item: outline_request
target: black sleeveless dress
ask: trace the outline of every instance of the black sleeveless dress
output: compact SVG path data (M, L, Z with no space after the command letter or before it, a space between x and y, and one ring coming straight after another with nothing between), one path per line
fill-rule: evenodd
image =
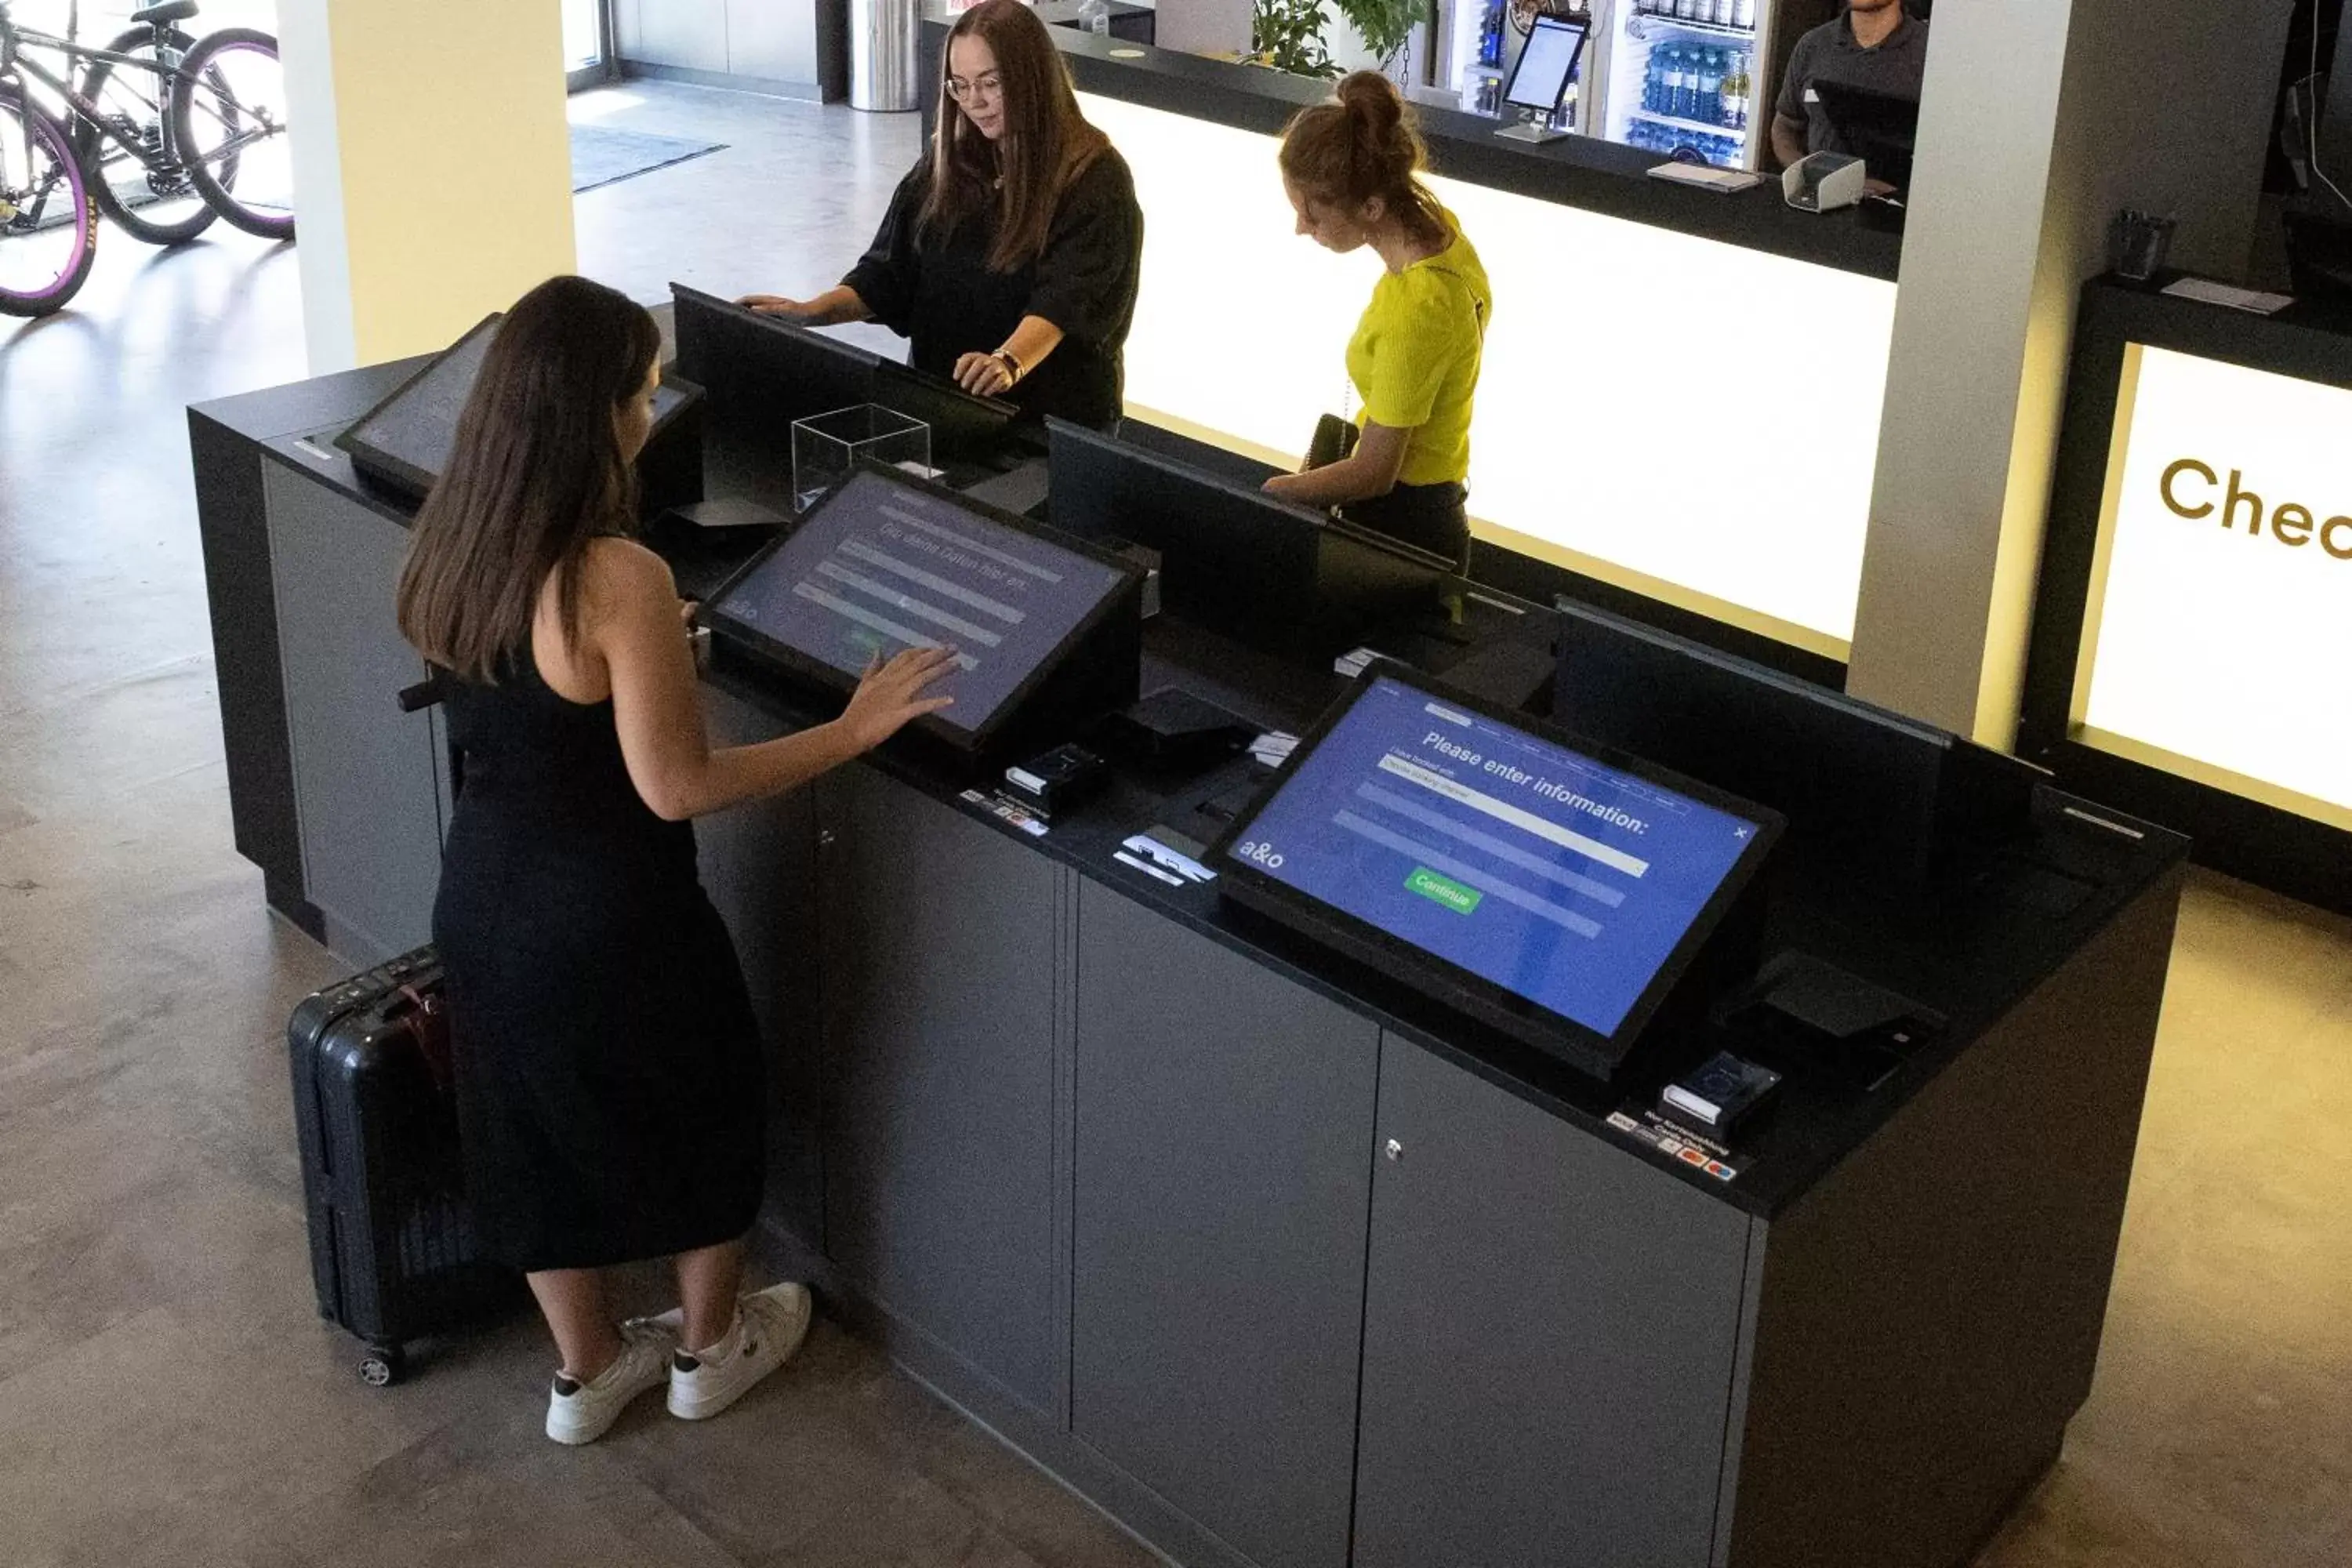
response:
M741 1237L755 1220L764 1180L762 1052L740 965L723 922L699 885L692 826L661 820L642 801L625 772L611 703L572 704L547 686L527 647L491 686L441 676L451 737L463 754L463 784L446 839L433 929L446 976L464 1161L481 1240L488 1256L524 1270L594 1267L674 1254Z

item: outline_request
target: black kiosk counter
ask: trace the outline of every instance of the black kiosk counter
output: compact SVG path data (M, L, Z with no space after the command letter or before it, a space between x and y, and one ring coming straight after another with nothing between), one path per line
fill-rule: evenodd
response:
M1164 613L1090 650L1147 695L1307 738L1278 773L1218 740L1164 751L1084 730L1113 760L1099 791L1043 820L999 796L1004 754L916 733L795 795L698 823L703 877L738 941L772 1055L770 1247L907 1368L1166 1554L1188 1565L1416 1568L1440 1563L1877 1568L1961 1564L2056 1455L2095 1361L2170 945L2185 845L2011 771L1974 782L1942 738L1605 617L1432 578L1433 594L1351 630L1390 660L1336 674L1329 647ZM390 612L410 502L362 479L333 440L414 367L385 366L203 405L190 416L237 837L276 907L357 966L424 939L451 786L438 717L394 704L423 674ZM1484 943L1453 952L1458 994L1434 983L1400 900L1438 928L1486 908L1528 953L1622 924L1625 973L1589 994L1543 990ZM761 739L824 717L839 694L722 627L704 693L715 742ZM1661 1090L1726 1049L1783 1075L1769 1108L1717 1139L1657 1115ZM1032 576L1083 560L1132 583L1099 547L959 523L950 494L920 485L928 541ZM971 586L905 548L844 556L846 535L792 582L856 587L830 563L992 630L1010 622L899 569ZM1725 690L1744 710L1809 702L1775 732L1813 766L1759 767L1751 746L1706 756ZM1275 893L1235 899L1194 873L1243 863L1406 949L1331 941ZM746 558L659 532L689 594L718 589ZM1635 1048L1578 1056L1513 995ZM1612 680L1643 661L1659 704L1612 713ZM718 448L704 464L713 499L780 500L728 489L745 466ZM1735 836L1788 820L1769 854ZM1674 863L1693 879L1629 894Z
M1433 189L1480 253L1494 300L1473 428L1468 508L1482 549L1532 557L1588 580L1843 663L1852 642L1903 238L1864 226L1853 215L1792 211L1775 180L1727 195L1657 178L1662 154L1580 135L1536 145L1498 136L1496 121L1442 109L1415 108L1431 149ZM1379 272L1370 251L1335 257L1297 234L1275 158L1289 117L1329 94L1330 82L1052 27L1086 115L1107 132L1132 172L1146 222L1140 289L1126 355L1129 413L1293 468L1324 412L1340 412L1349 394L1343 353ZM951 14L931 6L923 24L921 80L933 81Z

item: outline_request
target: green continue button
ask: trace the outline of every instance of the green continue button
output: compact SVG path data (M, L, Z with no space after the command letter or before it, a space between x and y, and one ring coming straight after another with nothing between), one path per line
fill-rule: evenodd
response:
M1406 889L1461 914L1469 914L1478 906L1484 896L1481 892L1423 867L1416 867L1405 880Z

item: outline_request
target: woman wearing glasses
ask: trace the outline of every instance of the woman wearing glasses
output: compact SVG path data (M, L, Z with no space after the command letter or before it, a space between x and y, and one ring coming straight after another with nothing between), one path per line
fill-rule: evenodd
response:
M1007 398L1027 413L1108 427L1122 411L1123 344L1131 321L1139 270L1143 220L1127 165L1099 130L1086 121L1045 24L1020 0L984 0L955 21L944 52L937 130L930 151L900 183L871 247L840 285L808 301L765 294L747 297L749 307L814 326L874 320L911 339L911 363L980 395Z

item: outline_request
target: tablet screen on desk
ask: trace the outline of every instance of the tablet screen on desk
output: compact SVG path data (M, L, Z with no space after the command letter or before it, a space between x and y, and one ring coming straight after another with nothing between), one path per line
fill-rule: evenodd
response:
M876 467L856 472L816 506L795 531L756 559L707 607L710 618L805 671L828 675L835 686L852 686L876 653L887 658L914 646L956 648L959 669L936 688L957 701L927 723L968 744L997 727L1045 672L1134 585L1139 571L1118 558L999 514L949 491Z
M1276 786L1219 848L1219 866L1271 898L1270 908L1309 906L1324 926L1375 942L1384 955L1434 960L1425 988L1488 1004L1472 1010L1541 1043L1562 1024L1601 1041L1629 1039L1748 877L1780 826L1777 816L1613 752L1579 747L1400 671L1368 679L1299 750ZM1415 964L1387 965L1413 980Z
M503 320L503 312L488 316L335 438L362 471L421 498L429 492L447 466L454 451L458 426ZM694 395L688 388L666 384L656 390L655 427L660 430Z

